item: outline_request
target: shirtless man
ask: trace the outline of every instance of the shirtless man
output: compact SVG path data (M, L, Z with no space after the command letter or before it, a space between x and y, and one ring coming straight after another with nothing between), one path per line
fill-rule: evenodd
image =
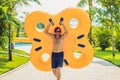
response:
M63 22L60 22L60 25L62 25L65 31L64 34L61 34L61 28L60 27L56 27L54 30L54 34L49 33L48 31L50 26L54 25L53 22L50 22L45 30L45 34L49 36L53 39L53 45L52 60L52 70L54 75L56 76L57 80L60 80L61 74L61 70L60 69L63 65L63 60L64 56L63 49L63 42L65 37L67 36L68 32L68 31L65 26Z

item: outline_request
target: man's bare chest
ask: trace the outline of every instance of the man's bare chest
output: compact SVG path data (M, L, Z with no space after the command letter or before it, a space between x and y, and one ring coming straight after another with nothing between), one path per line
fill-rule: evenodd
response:
M53 40L54 44L62 44L63 43L63 39L55 39Z

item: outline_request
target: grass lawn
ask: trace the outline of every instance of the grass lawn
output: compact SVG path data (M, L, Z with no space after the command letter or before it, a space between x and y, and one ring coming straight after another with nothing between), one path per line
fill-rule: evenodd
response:
M17 67L29 61L29 58L24 57L13 54L12 57L13 57L13 61L8 61L8 53L4 52L0 52L0 74L2 74ZM26 55L28 54L24 53L22 54L26 54ZM18 53L19 53L19 52L18 51Z
M94 53L95 57L96 57L106 60L120 67L120 52L115 51L116 56L113 58L112 53L112 51L110 50L102 51L97 49L93 50L95 51L95 55Z

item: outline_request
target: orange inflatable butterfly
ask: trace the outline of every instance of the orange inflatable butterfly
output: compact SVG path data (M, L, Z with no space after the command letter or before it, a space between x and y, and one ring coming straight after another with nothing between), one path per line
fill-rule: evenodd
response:
M91 61L93 57L93 49L88 41L88 33L90 29L90 20L88 14L83 10L79 8L67 8L58 14L54 15L49 14L44 12L38 11L32 13L28 15L25 21L24 26L25 31L29 38L32 43L32 48L30 54L30 58L33 65L38 69L44 71L51 71L51 61L52 43L52 39L46 35L45 36L44 31L48 23L50 17L54 22L54 26L50 27L49 32L53 33L55 26L59 26L59 22L61 17L65 18L64 19L64 23L67 28L69 32L67 36L64 41L64 48L63 46L64 53L64 57L69 63L69 65L68 66L72 68L81 68L87 66ZM69 23L72 18L74 18L78 20L78 24L76 28L74 28L70 27ZM37 31L36 26L39 22L43 23L45 27L44 28L41 32ZM73 51L77 51L78 49L81 53L81 56L78 58L74 57L73 53L75 52ZM43 54L47 54L51 56L46 60L43 59ZM63 28L60 26L61 27L63 32L64 32Z

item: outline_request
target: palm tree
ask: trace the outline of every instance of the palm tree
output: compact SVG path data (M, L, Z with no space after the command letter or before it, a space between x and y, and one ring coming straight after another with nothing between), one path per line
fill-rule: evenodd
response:
M0 47L3 49L5 49L5 45L6 45L8 39L7 38L7 29L6 22L5 17L6 19L6 13L5 15L7 8L7 7L0 6Z
M1 31L1 36L0 34L1 38L0 42L3 49L4 47L5 49L5 42L7 42L7 38L7 34L10 34L8 35L9 39L9 53L10 51L9 58L10 62L12 59L12 54L11 49L12 51L11 47L12 49L11 44L12 44L11 41L12 40L14 36L12 35L17 31L12 31L16 28L20 28L21 27L21 23L17 18L16 20L15 16L11 16L13 15L9 13L8 10L9 8L8 7L0 6L0 8L2 11L1 10L2 14L0 15L1 17L0 18L1 20L0 25L1 23L0 27ZM5 33L6 35L4 35ZM14 29L11 29L12 28Z
M4 12L8 14L6 16L7 26L10 28L8 30L9 34L8 32L9 40L9 61L12 61L12 44L11 40L12 34L11 36L12 31L11 30L13 29L11 29L13 25L20 27L20 24L15 22L18 20L14 17L15 15L15 11L14 11L16 3L17 4L24 5L22 4L28 5L28 2L25 0L1 0L0 3L0 5L4 6L2 7L7 6L7 12ZM31 0L29 1L33 1L39 4L40 4L39 1L40 0Z
M91 11L92 4L92 0L80 0L77 5L78 7L82 7L86 5L87 3L89 7L89 14L91 22L92 24L92 17L91 19L92 13L91 15L92 9ZM90 27L89 40L92 45L92 36L91 38L92 34L92 25L90 26L91 28Z
M115 46L115 33L114 35L115 31L116 25L120 25L119 20L120 22L120 16L119 18L120 14L120 4L119 0L100 0L102 1L98 0L96 0L100 3L98 4L101 4L102 8L101 10L104 10L102 14L103 16L103 18L101 18L104 22L105 25L107 25L104 27L109 26L111 30L112 35L111 33L112 45L112 55L114 59L115 56L115 48L114 50ZM108 21L108 23L105 23L106 22L104 21Z

